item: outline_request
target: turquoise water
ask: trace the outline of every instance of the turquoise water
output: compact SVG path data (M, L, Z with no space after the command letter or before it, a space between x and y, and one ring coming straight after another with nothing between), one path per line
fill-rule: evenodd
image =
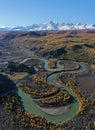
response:
M57 87L62 87L70 93L75 98L75 102L71 104L70 105L70 109L67 113L57 116L55 116L47 114L44 112L39 108L37 106L33 101L33 99L27 94L20 89L17 90L17 92L21 98L22 103L25 110L28 112L35 114L40 115L44 117L48 120L53 122L56 123L64 122L74 117L76 114L79 108L79 104L76 98L67 86L62 85L56 81L54 80L56 76L60 73L63 73L64 71L60 72L58 72L50 75L49 77L48 75L47 81L56 86ZM87 68L86 67L80 64L80 68L76 70L66 71L64 72L66 72L78 73L83 71ZM44 68L49 71L55 71L52 69L48 68L48 61L44 59L43 62L44 60ZM62 67L61 64L60 66L58 62L57 68L58 66L57 70L60 71L61 71Z

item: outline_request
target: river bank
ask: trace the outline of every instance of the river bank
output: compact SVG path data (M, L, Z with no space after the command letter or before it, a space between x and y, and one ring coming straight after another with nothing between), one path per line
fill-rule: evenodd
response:
M52 84L56 86L56 87L63 88L67 91L75 98L75 102L66 107L60 107L56 109L57 108L53 108L49 110L46 109L48 108L41 108L39 107L35 104L30 96L22 91L20 88L17 93L18 93L21 98L23 105L26 111L28 111L28 112L43 116L44 117L48 120L53 122L56 123L64 122L73 118L77 113L79 109L79 102L75 96L72 92L68 87L61 84L56 81L55 80L56 76L61 73L61 69L64 68L60 65L57 67L59 67L56 73L52 73L52 74L48 76L47 81ZM50 68L48 68L48 61L45 59L40 59L43 60L44 65L43 63L45 69L48 71L54 72L52 71L55 71ZM76 70L72 70L70 71L69 69L69 72L78 73L85 70L85 67L82 65L80 65L80 68ZM63 73L64 73L63 69L62 72ZM67 70L65 73L68 72ZM33 59L35 59L34 56ZM25 58L24 61L26 61ZM55 117L56 114L56 119ZM37 60L37 57L36 58Z

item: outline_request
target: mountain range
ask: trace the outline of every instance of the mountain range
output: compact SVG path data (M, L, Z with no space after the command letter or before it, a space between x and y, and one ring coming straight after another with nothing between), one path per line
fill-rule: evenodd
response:
M82 30L91 29L95 29L95 24L89 24L75 23L64 23L54 22L50 21L49 23L43 23L37 24L33 24L29 26L24 27L24 26L9 27L3 26L0 27L0 32L4 32L15 31L23 31L21 32L26 31L33 31L46 30L46 31L51 30Z

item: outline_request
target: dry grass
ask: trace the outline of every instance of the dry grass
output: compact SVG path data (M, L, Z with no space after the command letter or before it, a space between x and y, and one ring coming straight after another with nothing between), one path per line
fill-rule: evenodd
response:
M32 35L34 36L28 35L32 32L27 32L26 35L23 35L23 33L16 33L16 37L10 40L9 42L13 44L13 46L18 47L16 46L21 46L30 50L30 49L35 47L37 49L33 52L36 52L36 54L44 56L43 55L44 53L52 51L56 51L56 50L61 48L64 47L67 52L65 56L62 54L61 58L66 59L76 60L79 59L79 61L83 61L93 63L95 63L95 31L91 30L76 30L78 31L72 30L74 31L58 31L46 32L45 31L46 35L41 35L42 33L41 31L39 32L40 36ZM73 48L76 44L77 45L81 46L81 49L73 50ZM47 56L47 57L51 57L48 53ZM0 37L4 37L4 35L1 35ZM85 44L89 45L91 46L86 46ZM23 36L18 36L21 35Z
M18 72L20 73L15 73L12 75L8 74L9 78L13 80L14 81L16 81L24 78L29 75L27 74L29 73L23 72Z

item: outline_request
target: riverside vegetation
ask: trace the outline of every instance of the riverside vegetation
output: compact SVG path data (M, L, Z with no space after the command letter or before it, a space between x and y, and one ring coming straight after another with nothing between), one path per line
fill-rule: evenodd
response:
M0 50L2 54L0 57L0 62L7 62L9 63L0 64L0 112L0 130L6 129L9 130L69 130L95 130L95 90L94 86L95 76L95 30L81 30L77 31L73 30L74 31L60 31L44 32L40 31L35 33L31 32L23 33L25 32L13 32L2 34L0 34ZM19 88L32 98L34 103L38 106L44 108L51 108L55 107L58 108L62 106L66 106L71 105L77 100L79 105L78 110L76 114L73 118L69 119L65 122L55 123L45 119L43 116L34 114L26 111L24 108L23 103L20 97L17 92ZM57 71L57 60L62 67L62 73L61 71L55 80L61 84L66 86L72 93L71 94L63 88L57 87L53 83L53 85L48 82L47 79L53 73ZM43 57L48 60L48 67L54 70L53 72L49 72L44 68ZM86 70L84 72L78 73L77 72L73 73L73 71L80 69L81 64L85 66ZM11 78L15 75L19 75L20 73L20 78ZM22 61L28 57L29 58L33 57L34 59L29 59L23 62ZM38 59L35 58L35 55L38 55ZM71 72L67 71L71 70ZM62 115L65 116L65 114ZM54 117L57 118L57 116Z

